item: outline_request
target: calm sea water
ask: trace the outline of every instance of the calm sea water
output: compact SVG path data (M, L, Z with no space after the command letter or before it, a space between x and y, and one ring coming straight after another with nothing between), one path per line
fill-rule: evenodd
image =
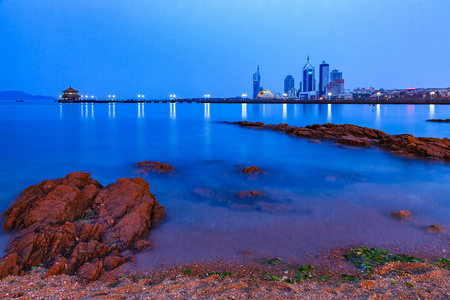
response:
M0 207L3 212L25 188L49 178L60 178L73 171L85 171L105 185L122 177L136 177L134 163L145 160L166 162L178 170L174 175L151 174L143 178L150 182L151 191L166 209L168 216L164 224L151 232L150 238L155 249L138 257L140 262L150 264L196 261L217 257L236 258L243 251L249 251L256 256L276 256L284 258L300 258L306 253L321 251L333 247L365 244L383 247L398 247L405 250L421 248L424 252L448 250L449 235L435 236L425 234L423 229L430 224L439 224L450 230L450 184L450 166L446 163L405 159L374 149L350 149L338 147L329 141L317 144L275 132L252 130L218 122L246 120L302 126L318 123L348 123L379 129L391 134L411 133L417 136L450 137L450 124L427 123L426 118L450 118L450 106L349 105L217 104L95 104L20 103L0 102ZM240 173L237 164L258 166L269 174L249 179ZM398 222L388 217L392 211L409 209L415 217L414 222ZM237 192L258 190L267 196L255 202L236 197ZM194 189L214 190L216 197L202 198ZM3 233L0 238L3 247L11 237Z

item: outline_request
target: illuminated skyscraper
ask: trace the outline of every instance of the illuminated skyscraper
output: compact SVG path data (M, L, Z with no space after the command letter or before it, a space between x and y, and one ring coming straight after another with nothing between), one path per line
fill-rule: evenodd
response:
M285 79L284 82L284 93L288 93L290 89L294 88L295 85L293 76L292 75L288 75Z
M308 54L307 62L302 71L302 80L300 88L302 93L306 93L308 92L315 91L315 67L310 64L309 60L309 56Z
M321 65L320 63L319 72L319 89L318 87L319 92L319 96L325 95L325 88L329 83L330 82L329 79L330 72L329 71L329 64L325 63L325 60Z
M260 90L260 79L259 66L258 64L257 72L253 74L253 99L256 99Z

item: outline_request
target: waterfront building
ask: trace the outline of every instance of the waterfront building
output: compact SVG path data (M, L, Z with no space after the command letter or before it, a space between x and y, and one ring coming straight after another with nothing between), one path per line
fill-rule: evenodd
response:
M339 79L343 79L342 74L342 72L340 72L336 69L332 71L331 70L330 78L330 82L333 81L335 81Z
M291 99L297 98L297 90L293 87L294 88L290 88L287 92L287 94L286 92L288 98Z
M69 88L61 92L65 93L60 97L64 100L78 100L81 96L76 93L80 92L76 90L70 87Z
M259 66L258 64L257 71L257 72L253 74L253 99L256 99L258 95L258 94L261 90L260 83L260 79Z
M339 95L343 95L345 94L344 87L344 80L342 79L338 79L335 81L333 81L328 84L325 88L325 93L327 97L338 97Z
M292 75L289 75L285 78L284 83L284 93L287 94L288 94L289 90L295 87L294 79Z
M319 89L318 87L319 97L326 94L325 93L325 89L326 85L328 85L330 81L328 80L330 79L329 64L327 64L324 60L323 62L319 67Z
M302 79L300 89L302 93L308 93L316 90L315 87L315 67L311 65L310 61L309 60L309 56L308 54L307 61L307 62L303 68L302 73Z
M263 90L258 93L256 98L261 99L274 99L275 97L273 93L271 91L267 90Z

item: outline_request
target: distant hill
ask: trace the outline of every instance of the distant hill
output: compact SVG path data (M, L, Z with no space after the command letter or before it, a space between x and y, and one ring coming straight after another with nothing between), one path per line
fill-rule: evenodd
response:
M47 96L37 95L33 95L18 91L6 91L4 92L0 92L0 100L32 100L51 101L56 100L56 98Z

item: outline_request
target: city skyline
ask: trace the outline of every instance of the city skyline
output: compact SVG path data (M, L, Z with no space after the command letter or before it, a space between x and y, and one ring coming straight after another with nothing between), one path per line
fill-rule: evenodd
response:
M446 16L450 6L448 1L423 2L419 1L351 1L336 3L325 1L304 1L300 3L289 0L268 3L254 0L243 3L237 1L201 3L180 0L175 3L160 3L144 1L116 1L112 3L102 0L94 2L80 1L76 3L51 0L40 2L18 1L0 1L0 29L4 34L0 39L3 46L0 53L4 59L1 70L0 91L17 90L35 94L58 96L61 90L71 85L87 94L102 98L112 93L122 98L131 98L143 93L150 98L163 98L173 94L183 97L200 97L205 94L220 97L238 96L252 93L248 78L259 63L264 73L262 86L275 92L283 92L283 79L289 74L300 81L300 71L307 53L311 54L311 63L317 68L322 61L330 62L331 66L345 72L346 87L350 89L373 86L378 88L449 87L450 61L446 52L450 42L442 36L442 28L448 28L450 21ZM291 9L289 14L284 13L287 6Z

